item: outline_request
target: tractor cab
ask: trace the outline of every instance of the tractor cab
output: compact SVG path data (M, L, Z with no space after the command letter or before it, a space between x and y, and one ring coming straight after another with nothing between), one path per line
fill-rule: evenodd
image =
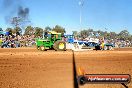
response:
M53 32L55 31L51 31L46 35L48 36L48 40L52 40L54 42L58 40L62 40L61 33Z
M48 32L45 38L41 39L36 39L36 43L37 49L41 50L42 51L49 49L54 49L58 51L59 50L63 51L66 50L66 43L63 41L62 40L61 33L53 32L55 31L51 31L49 32Z

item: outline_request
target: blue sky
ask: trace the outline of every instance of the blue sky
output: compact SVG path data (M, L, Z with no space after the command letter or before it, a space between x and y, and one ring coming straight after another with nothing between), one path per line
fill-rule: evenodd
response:
M21 2L24 7L28 7L30 10L29 17L31 21L33 26L38 26L44 28L47 26L53 27L58 24L59 25L63 26L66 29L67 33L71 33L74 29L75 30L79 31L81 27L86 29L88 28L92 28L95 30L100 30L98 29L105 31L106 29L104 28L107 28L109 32L110 31L120 32L121 30L126 29L132 34L132 0L84 0L84 4L82 10L82 25L80 25L80 8L79 3L78 5L79 0L20 0L23 2ZM5 10L4 8L0 8L0 11L3 13L0 13L0 27L1 27L5 29L6 28L11 26L5 22L5 15L7 15L4 10ZM2 7L2 1L4 0L0 0L0 7Z

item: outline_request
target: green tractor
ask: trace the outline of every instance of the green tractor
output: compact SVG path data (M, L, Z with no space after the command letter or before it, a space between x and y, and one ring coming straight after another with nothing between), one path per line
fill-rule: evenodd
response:
M46 37L42 39L36 39L36 45L38 50L44 51L49 49L53 49L57 51L65 51L66 49L66 44L63 40L62 42L62 37L61 33L56 33L58 32L50 31L52 32L48 32L47 37Z

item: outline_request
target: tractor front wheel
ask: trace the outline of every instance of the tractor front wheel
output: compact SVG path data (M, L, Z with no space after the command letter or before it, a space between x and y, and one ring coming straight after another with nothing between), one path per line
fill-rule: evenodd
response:
M45 47L44 46L40 46L39 48L41 51L45 51Z
M39 50L40 50L40 47L39 46L35 47Z

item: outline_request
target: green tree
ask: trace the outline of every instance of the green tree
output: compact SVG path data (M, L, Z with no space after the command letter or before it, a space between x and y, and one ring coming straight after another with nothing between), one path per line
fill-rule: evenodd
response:
M96 31L101 35L99 36L104 36L104 32L100 30Z
M126 30L122 30L118 35L119 39L126 40L130 35L130 33Z
M89 28L86 33L86 37L95 35L93 29Z
M53 29L48 26L44 28L46 29L43 31L47 32L52 30Z
M86 38L89 34L88 30L83 30L80 32L80 36L84 38Z
M35 37L40 37L38 36L42 37L43 35L43 29L38 27L33 28L35 29Z
M110 38L113 39L118 38L116 36L118 35L114 32L110 32Z
M119 34L119 35L124 36L129 36L131 34L126 30L122 30Z
M76 31L72 31L74 37L78 37L78 32Z
M80 31L80 36L84 38L88 37L89 36L95 37L94 36L95 33L96 35L95 31L92 31L94 30L90 28L86 30L86 29Z
M131 34L128 38L128 40L132 42L132 36Z
M66 34L65 28L62 27L58 25L56 25L53 29L52 31L56 31L58 33L62 33L63 36L65 32Z
M13 34L13 29L11 28L7 28L6 31L10 33L8 34L11 35Z
M13 33L16 33L16 35L20 35L22 30L20 27L16 27L13 29Z
M25 30L24 35L30 35L34 34L34 28L31 26L27 26Z

